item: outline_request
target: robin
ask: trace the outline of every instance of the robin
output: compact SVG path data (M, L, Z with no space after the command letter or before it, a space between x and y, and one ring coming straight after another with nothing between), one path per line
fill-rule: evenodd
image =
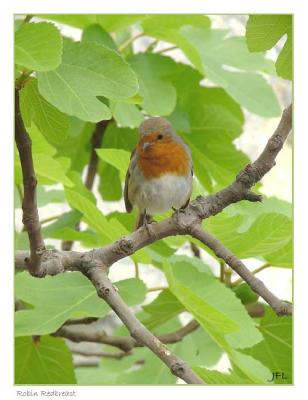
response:
M191 153L189 148L177 134L171 125L166 119L159 117L153 117L144 121L139 127L140 140L132 154L125 181L124 196L126 210L129 214L135 205L139 210L139 215L136 225L136 229L143 225L148 226L147 224L151 219L151 215L158 213L162 213L172 208L177 210L185 208L189 202L192 190L192 184L193 174Z

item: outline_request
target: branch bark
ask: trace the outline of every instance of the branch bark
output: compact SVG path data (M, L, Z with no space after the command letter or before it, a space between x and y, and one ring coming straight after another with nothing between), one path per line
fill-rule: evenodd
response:
M82 270L89 267L94 259L102 265L109 267L119 260L133 254L138 250L162 238L175 235L195 235L196 227L200 226L202 220L217 214L230 204L243 200L255 201L260 200L260 196L250 192L251 187L261 179L275 164L275 160L285 141L292 127L292 108L290 105L283 113L278 127L267 143L263 151L254 163L248 165L237 175L236 179L232 184L215 194L205 197L200 196L189 204L186 209L175 213L170 217L156 224L152 224L150 231L143 227L129 235L105 247L82 253L74 252L44 251L44 274L54 274L68 270ZM278 305L274 295L268 296L271 292L267 289L262 291L265 300L271 302L279 313L283 312L290 313L290 305ZM16 253L16 263L17 269L25 269L25 263L23 259L26 253ZM259 290L256 281L250 279L252 290ZM237 268L242 274L242 268ZM202 238L208 240L208 237Z
M292 315L292 304L283 302L279 299L266 287L262 281L252 274L242 261L237 258L233 253L224 247L222 243L208 233L199 225L195 227L192 233L192 236L198 239L208 247L213 250L217 257L222 259L235 271L239 274L242 278L251 288L254 292L258 294L270 305L277 315Z
M32 142L25 128L21 115L19 103L19 91L15 89L15 139L20 158L23 178L24 193L22 201L23 219L23 223L28 234L30 249L30 255L25 257L24 261L29 271L33 275L38 276L42 276L41 265L41 259L43 254L46 249L41 231L37 206L36 193L37 180L35 174L32 156Z
M85 270L84 273L91 281L96 288L98 296L105 300L114 311L128 329L132 337L138 342L146 346L169 367L171 373L179 377L187 383L194 384L203 384L204 382L185 363L183 360L171 353L171 351L156 337L138 320L134 314L122 299L108 277L106 268L102 265L98 265L95 262L89 270Z
M280 123L259 157L255 162L246 166L238 175L232 184L215 194L205 198L200 196L189 204L185 210L178 211L171 217L151 226L150 230L143 227L129 235L105 247L87 252L61 251L49 251L45 249L40 227L36 202L36 183L31 152L31 142L25 130L20 115L17 91L16 122L16 140L22 164L24 183L23 217L30 241L30 259L26 252L17 252L16 257L17 269L22 269L26 266L33 275L40 276L47 274L53 275L68 270L79 270L90 279L97 291L98 295L108 303L129 330L133 340L147 347L154 353L168 366L172 373L188 383L204 383L183 361L171 353L166 346L143 325L124 302L108 278L107 270L113 263L158 240L173 235L190 235L196 237L215 251L216 255L224 260L258 293L268 302L279 315L292 313L290 305L283 303L266 288L261 281L254 277L241 261L237 258L218 241L201 229L201 221L220 212L229 205L242 200L255 201L260 201L262 197L250 191L251 187L263 177L275 164L275 158L282 147L292 127L292 113L291 106L284 111ZM61 330L65 332L70 327L62 327ZM189 329L196 328L193 322Z

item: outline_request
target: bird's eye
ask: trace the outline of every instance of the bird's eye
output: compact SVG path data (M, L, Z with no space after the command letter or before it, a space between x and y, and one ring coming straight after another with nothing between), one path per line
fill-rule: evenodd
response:
M157 140L159 140L163 139L163 135L159 134L157 137Z

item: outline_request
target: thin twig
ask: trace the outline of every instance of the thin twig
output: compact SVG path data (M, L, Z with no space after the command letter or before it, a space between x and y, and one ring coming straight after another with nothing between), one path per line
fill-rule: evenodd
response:
M145 36L146 35L142 32L137 33L136 35L132 36L120 46L119 47L119 51L121 52L123 51L128 47L137 39L143 36Z
M138 263L135 261L134 262L135 274L135 278L139 279L140 276L139 267Z
M148 288L147 291L147 292L151 292L160 291L168 289L168 287L166 286L159 286L157 287Z
M169 46L171 47L164 48L155 52L155 54L161 54L171 51L178 49L178 47L176 46Z
M223 282L225 281L225 265L224 261L221 261L219 262L220 266L220 281Z

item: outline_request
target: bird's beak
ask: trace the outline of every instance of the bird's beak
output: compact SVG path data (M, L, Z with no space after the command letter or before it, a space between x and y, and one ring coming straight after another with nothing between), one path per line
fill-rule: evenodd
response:
M145 150L151 146L151 143L147 142L146 141L143 145L143 150Z

